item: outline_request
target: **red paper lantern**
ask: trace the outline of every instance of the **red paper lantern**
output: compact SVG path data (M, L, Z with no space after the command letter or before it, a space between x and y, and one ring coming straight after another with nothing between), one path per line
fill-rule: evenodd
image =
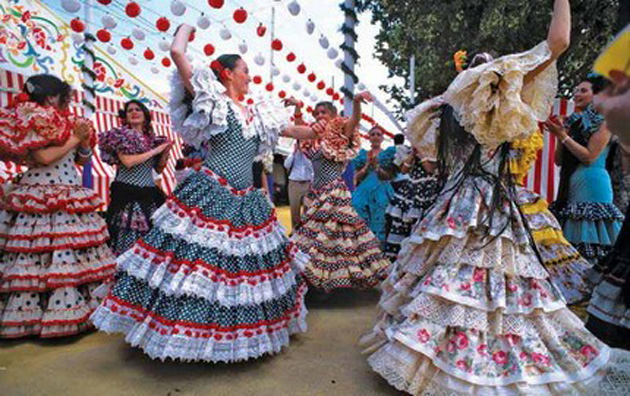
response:
M241 8L238 9L234 11L233 18L235 22L240 24L244 23L247 19L248 15L247 11L241 7Z
M254 100L251 98L250 97L247 101L248 106L249 105L253 105L254 104Z
M245 97L241 95L241 96L238 97L238 101L241 102L245 100Z
M253 82L256 84L261 84L262 82L262 78L259 76L257 75L253 77Z
M265 34L267 29L261 22L257 28L257 34L259 37L263 37Z
M324 81L320 81L319 83L318 81L317 87L319 90L323 90L325 87L325 83Z
M134 44L132 40L129 38L127 37L122 39L120 45L121 43L122 48L127 49L125 50L130 50L134 48Z
M75 18L70 22L70 26L73 31L78 33L82 33L85 29L85 25L79 18Z
M215 47L211 44L206 44L203 49L206 56L212 56L215 52Z
M208 4L213 8L218 9L222 8L224 4L224 0L208 0Z
M297 70L300 74L304 74L306 71L306 66L304 64L300 64L297 68Z
M164 67L169 67L171 66L171 62L170 58L166 57L164 57L161 62Z
M283 47L282 41L278 39L274 39L271 44L272 49L277 51L281 51Z
M316 75L314 73L310 73L307 78L311 82L315 82L316 80Z
M100 4L104 5L108 5L110 4L112 0L97 0Z
M160 17L156 22L156 26L159 31L164 32L168 31L170 27L170 20L165 17Z
M139 4L135 2L129 2L125 8L126 13L129 17L134 18L140 15L141 11L141 8Z
M326 94L330 96L333 96L334 95L334 91L333 88L329 87L326 91Z
M313 110L312 106L308 106L307 108L307 112L312 113L314 109Z
M340 100L340 104L344 104L344 98L341 98Z
M274 85L272 83L268 83L265 87L266 90L270 92L274 90Z
M287 56L286 58L288 62L292 62L296 60L296 55L292 52L290 52Z
M145 59L149 60L153 60L155 57L155 55L153 51L149 48L148 48L144 51L144 55Z
M189 38L188 42L189 41L190 42L194 41L194 40L196 37L195 31L193 30L190 35Z
M333 98L333 100L337 101L338 99L339 101L340 97L339 93L334 93Z
M111 39L111 33L106 29L104 28L97 31L96 36L101 42L106 43L110 41Z
M282 90L282 92L281 90L278 94L278 96L283 99L286 97L286 92Z

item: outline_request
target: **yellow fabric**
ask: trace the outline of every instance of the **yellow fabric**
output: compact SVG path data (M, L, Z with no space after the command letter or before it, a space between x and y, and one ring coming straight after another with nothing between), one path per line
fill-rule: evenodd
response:
M528 215L539 213L548 210L548 206L547 202L543 199L538 199L536 202L528 204L522 205L520 207L523 214Z
M528 138L516 140L511 143L511 148L518 151L513 158L510 158L510 170L516 182L522 185L523 181L531 166L536 160L538 151L543 148L544 143L541 131L539 129Z
M531 233L536 243L539 243L547 245L558 244L564 244L568 245L569 243L563 235L562 231L550 227L540 230L535 230Z

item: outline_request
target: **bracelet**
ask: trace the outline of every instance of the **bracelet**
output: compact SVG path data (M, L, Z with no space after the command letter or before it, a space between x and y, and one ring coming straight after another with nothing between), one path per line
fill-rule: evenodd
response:
M79 156L85 158L90 157L93 153L92 149L88 149L81 147L79 147L77 152Z
M571 138L568 134L563 140L562 138L561 144L563 144L564 145L567 140L571 139Z

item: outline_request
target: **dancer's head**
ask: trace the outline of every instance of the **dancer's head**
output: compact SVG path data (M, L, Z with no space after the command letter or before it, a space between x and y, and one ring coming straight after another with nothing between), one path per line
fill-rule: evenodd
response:
M123 108L119 112L119 116L125 125L143 132L144 133L151 133L153 129L151 123L151 115L149 109L141 102L137 100L131 100L126 102Z
M574 100L576 108L583 111L588 105L592 103L594 96L604 90L610 83L601 75L590 73L580 82L574 90Z
M337 110L333 103L328 101L324 101L316 104L316 105L313 111L313 117L318 121L329 121L337 116Z
M247 94L249 89L249 84L251 80L248 67L244 60L237 54L223 54L211 63L211 68L217 78L226 88L230 97L241 97Z
M28 95L30 100L39 104L53 106L60 109L66 109L69 105L71 101L72 90L70 85L64 81L52 75L46 74L30 76L26 81L24 85L23 91Z
M467 63L466 68L473 68L482 64L487 63L492 61L496 58L495 57L492 53L488 52L478 52L470 55L470 61Z
M383 131L381 127L379 126L373 126L368 133L369 140L373 148L375 148L380 147L383 141Z

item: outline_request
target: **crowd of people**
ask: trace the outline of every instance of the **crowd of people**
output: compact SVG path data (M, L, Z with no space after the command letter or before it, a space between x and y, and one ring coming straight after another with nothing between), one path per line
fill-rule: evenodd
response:
M137 100L126 103L120 115L121 126L97 135L90 122L69 113L70 85L49 74L30 77L13 105L0 111L0 159L28 165L28 171L0 189L0 338L57 337L77 334L93 326L103 332L125 334L125 340L153 358L230 363L279 352L294 334L306 331L307 289L326 294L340 288L378 288L381 294L374 326L360 341L370 366L396 388L412 394L547 395L592 394L603 381L630 392L630 383L612 383L628 358L620 348L630 349L630 218L623 215L628 203L628 147L630 143L630 76L620 71L586 76L573 92L577 111L565 120L547 116L558 89L556 61L570 45L571 12L568 0L555 0L547 38L529 51L497 58L485 52L475 54L443 94L422 103L407 114L406 146L402 136L395 137L395 147L383 148L383 130L377 126L369 131L370 150L361 149L359 129L363 104L373 99L367 91L354 95L351 117L341 117L331 102L316 104L313 123L304 122L298 100L260 101L249 107L238 100L248 92L250 77L246 62L238 55L221 55L209 66L193 67L186 54L192 26L178 27L170 52L175 64L170 103L173 127L185 140L187 157L178 162L178 188L166 198L152 176L163 171L173 143L155 134L147 107ZM297 140L287 162L293 234L286 234L267 191L255 182L281 135ZM557 139L556 162L561 168L559 195L552 206L520 183L542 145L539 122ZM105 220L96 213L101 203L93 191L82 187L73 166L89 159L97 143L104 161L117 167ZM566 305L588 303L589 320L586 326ZM342 176L349 162L354 166L356 190L351 192Z

